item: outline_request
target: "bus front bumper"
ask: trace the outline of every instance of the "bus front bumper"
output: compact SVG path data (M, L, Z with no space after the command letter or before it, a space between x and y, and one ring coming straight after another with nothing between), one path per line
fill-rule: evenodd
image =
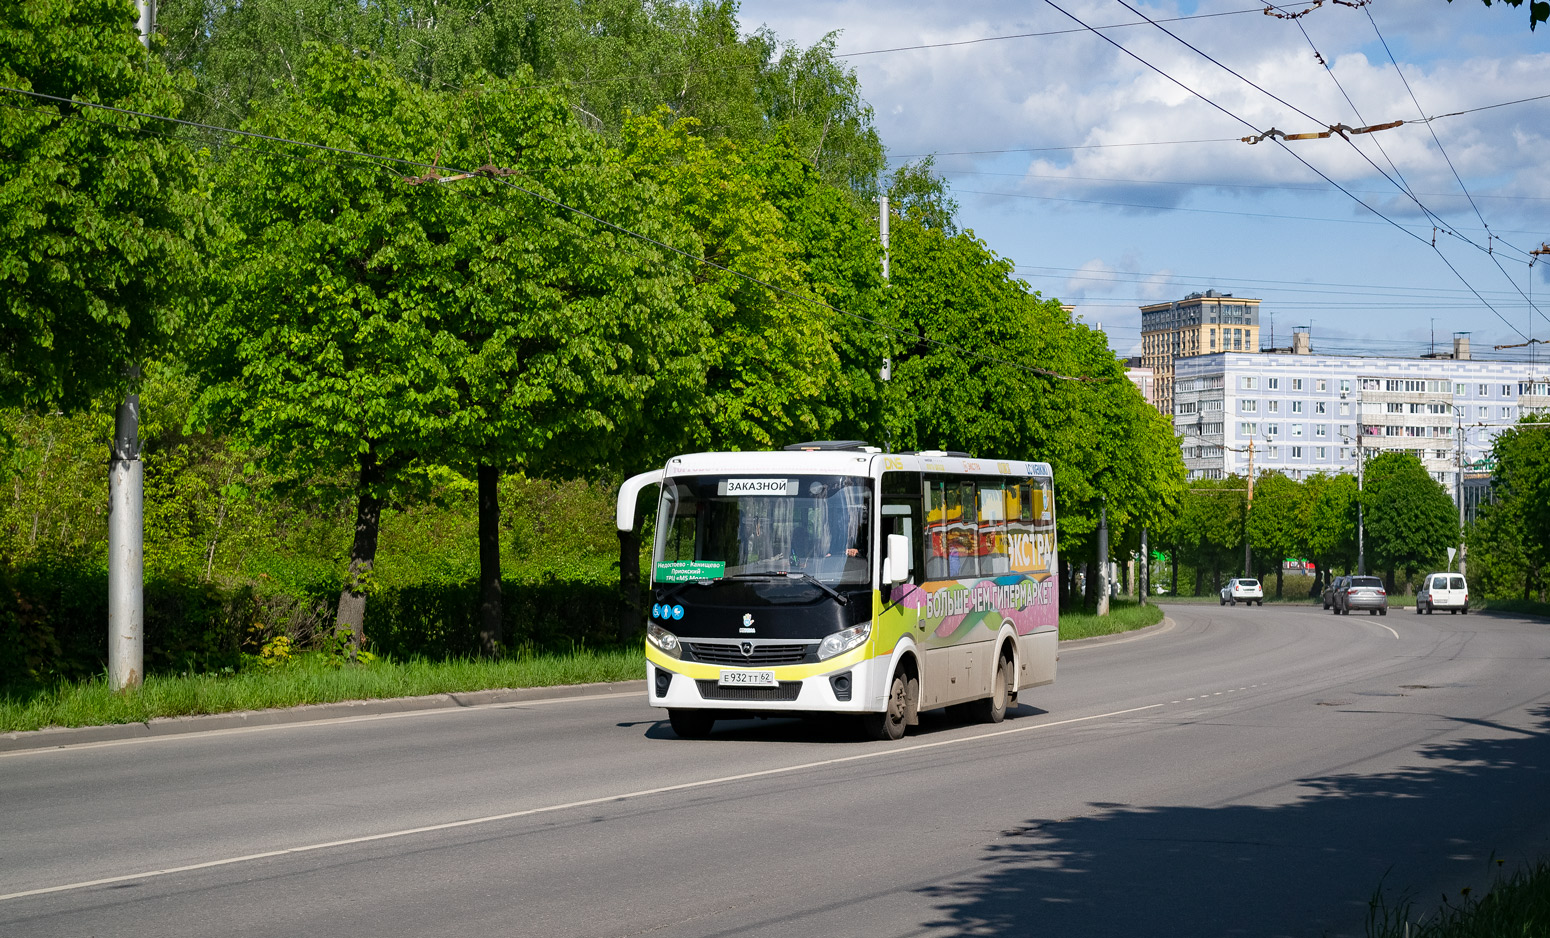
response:
M647 702L654 707L677 709L705 709L759 712L829 712L856 713L881 711L884 704L883 690L890 658L866 658L866 646L818 663L762 668L733 668L674 659L647 644ZM775 686L737 685L723 682L723 672L764 671L774 672Z

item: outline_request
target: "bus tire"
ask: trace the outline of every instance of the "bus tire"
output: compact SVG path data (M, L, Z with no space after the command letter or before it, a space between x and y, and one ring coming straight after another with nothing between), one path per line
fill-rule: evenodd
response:
M1003 721L1007 712L1012 674L1012 662L1003 656L999 659L991 694L985 698L975 701L971 704L975 716L979 722L998 723Z
M896 672L891 682L886 711L879 713L870 713L862 715L862 726L865 736L870 739L896 741L904 736L912 703L910 696L912 687L918 687L918 683L909 679L905 674Z
M704 739L709 736L716 717L711 711L699 710L669 709L669 719L672 729L682 739Z

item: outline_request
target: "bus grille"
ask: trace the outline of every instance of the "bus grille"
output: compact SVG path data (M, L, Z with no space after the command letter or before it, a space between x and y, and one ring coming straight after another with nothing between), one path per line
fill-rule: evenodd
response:
M799 696L802 682L798 681L780 682L779 687L721 686L716 680L701 679L696 682L703 699L729 701L793 701Z
M744 656L739 645L702 642L685 642L694 659L706 663L741 666L760 665L781 665L801 663L810 659L810 651L817 646L810 644L781 644L753 645L751 656Z

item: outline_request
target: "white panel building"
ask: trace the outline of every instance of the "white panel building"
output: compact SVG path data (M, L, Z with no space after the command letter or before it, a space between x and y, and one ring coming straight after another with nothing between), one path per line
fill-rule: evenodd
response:
M1459 440L1462 435L1464 468L1488 455L1493 437L1524 413L1550 409L1550 365L1470 360L1467 337L1456 340L1453 355L1410 359L1306 354L1306 339L1293 345L1300 353L1220 353L1177 359L1175 366L1174 420L1191 480L1248 473L1251 456L1255 473L1269 468L1299 479L1316 472L1356 472L1359 451L1367 458L1386 450L1406 450L1418 455L1430 473L1453 493L1459 474Z

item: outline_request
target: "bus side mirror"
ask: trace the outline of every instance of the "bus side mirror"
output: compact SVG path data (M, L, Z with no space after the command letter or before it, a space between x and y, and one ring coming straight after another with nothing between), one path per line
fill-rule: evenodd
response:
M883 569L883 581L889 585L895 585L905 581L909 574L909 541L904 535L890 534L887 538L887 549Z

